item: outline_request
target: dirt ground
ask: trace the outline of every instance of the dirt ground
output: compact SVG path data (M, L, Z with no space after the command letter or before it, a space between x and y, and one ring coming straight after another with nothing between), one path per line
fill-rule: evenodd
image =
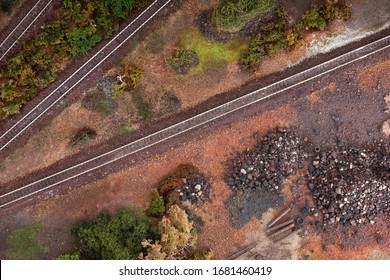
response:
M265 104L253 108L250 116L236 117L229 123L210 131L200 132L183 143L160 154L154 155L123 170L90 184L85 185L72 191L18 211L13 217L2 217L0 221L0 253L6 249L5 238L13 229L22 227L34 221L41 225L41 241L52 250L41 258L52 258L57 255L74 249L74 241L68 230L79 220L96 216L103 209L114 211L122 207L135 206L145 209L149 200L150 191L159 180L182 163L192 163L210 179L212 186L211 201L193 210L205 221L203 231L199 234L198 245L199 249L212 249L215 259L223 259L243 245L258 242L257 246L248 253L239 258L250 259L259 254L266 259L390 259L389 223L384 217L378 217L375 224L348 228L337 226L324 228L315 226L315 218L311 216L306 219L302 228L289 238L280 243L275 243L265 236L264 231L270 220L293 202L292 216L298 216L300 210L310 199L306 186L298 175L285 181L284 186L285 196L283 206L277 209L271 209L260 218L253 218L241 228L234 228L229 221L229 213L225 204L231 193L224 180L226 169L226 160L236 151L242 151L255 145L254 133L264 134L268 129L278 126L291 126L315 145L321 145L321 149L334 146L339 138L349 145L364 146L366 142L383 137L380 126L388 117L385 97L389 95L390 87L387 78L389 74L389 54L382 53L336 72L291 91L287 96L280 96ZM341 122L337 127L332 121L331 115L337 113ZM377 243L378 237L384 237L382 244Z

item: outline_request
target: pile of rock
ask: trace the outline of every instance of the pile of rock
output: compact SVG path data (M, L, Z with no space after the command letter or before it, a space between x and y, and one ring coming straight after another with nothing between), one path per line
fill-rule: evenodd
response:
M314 156L309 168L308 186L311 191L318 209L324 214L324 223L329 224L339 222L347 226L351 226L368 222L375 223L374 219L378 215L383 214L390 218L390 164L389 145L381 141L372 145L376 148L363 150L352 148L345 148L342 144L337 151L319 152Z
M275 192L280 190L283 178L295 173L302 165L304 160L307 156L303 149L303 141L298 137L289 129L282 128L278 128L273 131L268 132L251 150L240 153L229 163L229 171L226 178L227 185L234 190L247 189L271 192Z
M179 194L181 201L189 201L193 204L200 203L209 200L209 196L211 188L211 185L204 175L205 174L198 172L200 173L194 174L191 178L183 179L184 186L179 190Z

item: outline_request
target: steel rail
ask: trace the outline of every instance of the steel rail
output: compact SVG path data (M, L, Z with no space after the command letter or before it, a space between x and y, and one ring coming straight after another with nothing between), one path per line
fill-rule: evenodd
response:
M13 130L20 124L25 121L28 117L32 116L32 119L28 121L26 125L22 125L22 128L13 135L0 147L0 152L4 149L22 133L34 123L38 119L50 109L93 71L99 66L120 47L163 9L166 5L173 0L164 0L166 1L156 0L149 6L120 32L95 54L89 59L76 71L57 87L39 103L4 133L0 136L0 140L5 139L7 135L12 134ZM130 34L118 43L117 39L133 26L133 24L145 14L151 10L155 5L159 8L144 21ZM40 111L39 110L42 105L57 93L58 96L51 102ZM91 69L86 69L93 60L103 55L103 57L99 59ZM73 78L81 74L81 77L76 80L75 82L68 86L66 84ZM115 43L117 44L112 51L108 50L107 54L103 53ZM63 87L66 91L60 95L58 93ZM161 4L161 2L165 3L160 7L156 4Z
M307 82L325 75L374 54L389 48L390 36L385 37L332 59L312 67L306 70L264 87L251 92L245 95L218 106L161 130L132 142L82 162L28 184L24 186L0 195L0 208L61 184L105 166L136 153L189 131L218 119L222 117L279 94ZM260 93L273 87L277 88L268 95L261 96ZM77 169L92 163L95 163L92 167L77 171ZM150 140L151 143L137 147L137 145ZM173 130L177 128L179 130L169 134L169 130ZM315 72L309 77L304 76L310 72ZM286 85L287 81L292 81L292 84ZM295 78L301 78L298 82L294 81ZM332 63L337 63L337 65L332 66ZM66 174L71 172L74 171L74 174ZM130 148L130 152L125 150ZM99 160L104 161L99 164ZM33 190L29 191L30 186ZM353 56L349 59L347 56ZM323 69L326 65L328 68ZM319 70L319 73L314 73ZM15 195L15 198L10 197ZM216 115L212 116L215 112Z
M28 25L19 35L15 35L18 37L16 38L11 38L13 35L18 29L28 18L39 5L39 4L44 2L46 0L38 0L37 2L18 24L0 44L0 56L1 54L0 61L1 61L13 47L18 41L27 31L31 26L40 16L52 2L52 0L49 0L48 2L32 20ZM3 50L2 49L5 44L8 43L7 39L13 39L13 41L9 42L11 45L7 47L7 49L2 54Z

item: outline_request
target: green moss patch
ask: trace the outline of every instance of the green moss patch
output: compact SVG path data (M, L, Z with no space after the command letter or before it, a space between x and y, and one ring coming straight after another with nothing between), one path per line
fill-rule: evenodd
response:
M183 49L187 49L196 52L199 60L199 64L191 69L188 74L201 74L208 69L212 62L218 61L235 62L239 60L242 52L246 49L247 45L247 41L243 39L239 38L228 42L211 42L207 41L199 31L191 30L186 30L182 35L181 39L180 44ZM219 63L219 65L225 68L227 64L223 63Z

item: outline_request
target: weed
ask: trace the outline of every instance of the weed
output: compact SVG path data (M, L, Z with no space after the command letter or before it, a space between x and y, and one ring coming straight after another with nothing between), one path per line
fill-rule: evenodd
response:
M150 103L146 101L142 95L138 91L134 91L133 94L133 100L136 107L138 111L138 113L144 120L148 120L149 119L151 114L150 109Z
M87 142L96 137L97 134L95 130L89 127L87 127L85 126L77 131L73 137L71 139L69 145L69 147L74 147L82 143Z
M134 129L125 125L121 125L123 126L118 127L116 131L116 135L119 137L123 137L131 134L134 130Z
M171 56L166 59L166 62L168 66L174 70L177 74L181 74L182 75L187 74L190 69L200 63L197 55L195 51L183 49L182 50L178 50Z
M32 260L41 258L42 254L46 254L49 252L49 248L45 246L38 240L39 228L38 224L34 223L27 226L23 228L15 230L6 238L6 242L9 247L4 253L6 258L15 260L19 259L24 260Z
M238 31L243 28L245 24L257 16L260 16L275 9L277 1L275 0L259 0L255 1L251 0L222 0L218 6L214 11L212 15L212 22L218 29L229 32L234 32Z

